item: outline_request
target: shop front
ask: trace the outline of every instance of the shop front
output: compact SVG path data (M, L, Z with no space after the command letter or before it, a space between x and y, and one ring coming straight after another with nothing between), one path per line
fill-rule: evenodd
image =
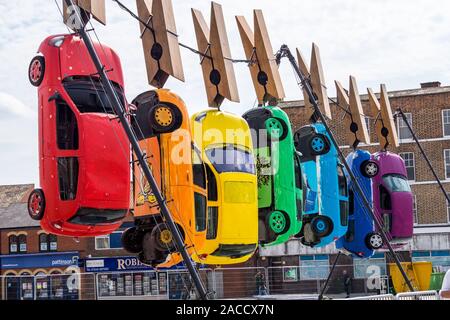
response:
M2 278L2 298L6 300L33 300L64 299L75 300L79 299L79 281L77 281L78 275L72 272L79 271L78 266L79 255L78 252L64 252L60 253L53 253L10 255L0 256L0 263Z
M186 289L189 285L185 275L187 275L184 269L175 267L168 269L156 270L148 266L141 263L136 257L128 256L124 257L89 258L85 260L85 271L89 273L95 273L96 281L97 299L129 298L131 299L140 298L147 299L168 298L176 299L190 291Z

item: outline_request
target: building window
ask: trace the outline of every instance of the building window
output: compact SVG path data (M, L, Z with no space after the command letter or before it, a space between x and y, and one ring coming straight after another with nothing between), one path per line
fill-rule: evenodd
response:
M18 237L16 235L13 235L9 236L9 250L10 254L17 253L18 251Z
M95 249L98 250L120 249L122 249L121 237L123 232L119 231L121 232L115 232L109 235L95 237Z
M407 153L401 153L399 154L403 159L404 160L407 173L408 180L410 180L414 181L415 179L415 162L414 153L410 152L405 152Z
M450 109L447 109L442 111L443 132L443 136L446 137L450 136Z
M450 222L450 203L447 201L446 200L447 206L447 220L449 224ZM450 193L447 193L447 196L450 197Z
M397 123L398 127L398 133L399 139L403 140L407 140L412 139L412 134L409 129L407 125L401 116L399 116L398 119ZM411 127L413 126L412 119L412 113L404 113L407 120Z
M294 282L298 281L298 267L283 267L283 282Z
M424 261L428 261L432 262L433 270L435 272L444 272L450 269L450 250L444 250L440 251L412 251L412 262L419 261L417 262Z
M51 233L48 237L49 247L50 251L57 251L58 248L57 243L57 236L52 234Z
M328 255L310 255L306 256L300 256L300 280L309 280L326 279L328 276L330 270L329 265L329 259Z
M414 223L415 225L419 224L418 214L417 205L417 197L415 194L413 197L413 211Z
M445 177L446 179L450 179L450 149L446 149L444 150L444 154L445 172Z
M39 249L41 252L56 251L57 251L57 238L55 235L42 233L42 234L39 235Z
M373 275L375 270L380 272L376 272L381 276L387 275L386 261L383 253L376 253L369 259L353 259L354 275L355 279L366 279Z
M22 253L26 253L27 251L27 236L23 234L18 236L19 248L19 252Z
M45 252L48 251L48 235L44 233L43 233L39 235L39 249L41 252Z

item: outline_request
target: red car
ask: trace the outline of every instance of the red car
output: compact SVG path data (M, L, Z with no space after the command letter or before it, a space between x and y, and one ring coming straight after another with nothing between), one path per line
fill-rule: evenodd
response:
M120 226L130 208L130 150L129 141L121 125L117 120L83 41L77 35L53 35L44 40L39 48L37 56L32 59L29 69L29 79L32 85L38 87L39 123L39 167L41 189L36 189L29 195L28 208L30 217L40 221L42 229L53 234L78 237L109 234ZM119 57L113 50L97 43L94 48L108 71L109 78L114 84L118 95L128 109L124 94L124 81Z

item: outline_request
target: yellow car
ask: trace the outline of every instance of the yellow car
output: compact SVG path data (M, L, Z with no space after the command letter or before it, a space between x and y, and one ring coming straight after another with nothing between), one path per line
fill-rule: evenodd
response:
M195 143L202 151L202 156L206 166L208 199L207 230L206 241L204 245L195 249L191 257L197 263L209 265L219 265L243 263L252 257L258 245L258 207L256 170L254 160L251 132L247 123L242 117L212 109L195 114L191 118L191 126ZM172 255L170 265L176 264L181 261L179 254Z

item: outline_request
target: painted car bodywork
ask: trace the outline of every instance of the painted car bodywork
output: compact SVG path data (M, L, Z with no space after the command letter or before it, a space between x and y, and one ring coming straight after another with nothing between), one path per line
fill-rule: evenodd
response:
M302 224L302 181L298 156L294 147L291 125L287 115L280 107L267 106L255 108L242 115L252 130L255 158L259 167L258 174L259 237L262 246L269 246L284 243L300 232ZM285 230L281 233L275 233L270 227L269 217L272 212L284 212L287 218ZM274 137L268 132L267 125L273 119L277 120L276 124L281 126L278 136Z
M78 102L89 96L96 97L96 107L105 106L107 100L97 77L92 75L97 73L83 42L77 35L55 35L45 39L40 46L38 52L46 61L44 78L38 89L39 118L39 168L40 184L45 196L46 207L41 226L47 232L58 235L79 237L103 235L108 234L119 228L130 207L130 153L129 141L119 122L111 120L117 116L111 112L105 112L100 108L86 112ZM95 43L95 48L106 69L111 70L109 76L127 109L123 91L124 84L120 60L114 51L106 46ZM64 122L71 118L71 123ZM67 174L67 179L62 178Z
M154 104L164 103L174 105L182 112L182 122L180 128L172 132L158 135L139 142L141 148L144 153L151 156L147 158L148 164L164 197L168 199L167 206L184 239L189 254L202 247L206 239L207 196L206 185L206 174L204 165L201 159L201 151L193 144L190 121L186 105L180 97L166 89L159 89L141 95L134 100L158 101ZM134 207L135 224L147 232L151 232L158 224L163 222L154 194L140 169L138 164L135 164L134 169L135 182L134 187L135 192ZM158 253L157 265L163 265L167 261L171 260L169 251Z
M250 129L244 118L225 112L211 109L192 115L191 120L195 142L202 151L202 155L207 168L208 190L208 214L206 245L191 256L196 263L214 265L234 264L245 262L254 254L258 244L258 231L257 182L253 154L253 149ZM241 158L233 163L227 161L224 167L219 166L221 150L232 150L231 155Z
M388 235L389 240L400 243L412 238L414 221L413 212L413 195L407 181L407 173L404 161L401 157L393 153L386 151L382 151L372 155L371 160L378 164L379 169L378 173L373 179L373 197L375 214L384 225ZM394 181L394 188L391 188L389 181Z
M354 191L354 186L353 182L350 178L346 170L346 176L349 183L349 224L347 233L336 242L336 249L344 249L352 254L353 257L360 258L370 258L375 252L371 247L370 249L366 243L367 236L375 230L374 222L369 213L365 207L362 199L357 192ZM371 154L367 151L358 149L350 153L346 158L346 160L365 196L369 203L372 204L372 180L362 174L361 167L364 162L371 159Z
M305 179L303 216L302 243L308 246L315 247L321 247L329 244L337 240L347 232L348 226L348 186L344 174L343 166L338 158L337 151L330 142L330 137L323 124L319 123L315 123L301 128L296 132L294 139L297 149L302 155L300 156L302 173ZM333 225L331 233L324 237L319 238L314 241L305 241L305 227L311 223L312 219L318 215L322 215L331 219ZM319 155L313 155L309 149L309 139L318 134L325 136L328 141L328 150L325 154Z

